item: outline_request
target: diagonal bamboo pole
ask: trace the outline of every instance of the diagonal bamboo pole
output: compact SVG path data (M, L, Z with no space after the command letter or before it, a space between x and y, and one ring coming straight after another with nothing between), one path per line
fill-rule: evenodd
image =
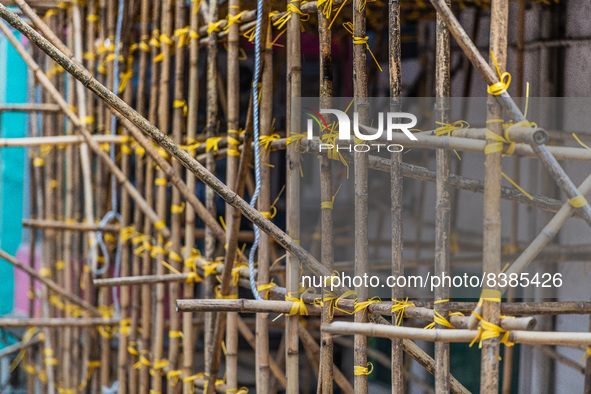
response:
M83 309L92 315L98 317L104 316L92 305L75 295L64 290L62 286L58 285L57 283L50 279L37 273L34 269L27 265L21 263L14 257L0 249L0 257L15 267L27 273L28 275L44 284L46 288L56 293L69 302Z

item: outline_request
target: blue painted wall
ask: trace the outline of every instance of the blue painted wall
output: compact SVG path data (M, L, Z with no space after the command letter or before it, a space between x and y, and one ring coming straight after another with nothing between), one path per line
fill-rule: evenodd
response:
M10 254L15 255L21 242L21 236L23 209L23 176L25 172L25 148L2 148L0 152L0 247ZM25 103L27 99L27 69L25 64L12 46L4 37L0 37L0 103ZM13 302L14 282L12 266L0 260L0 314L5 314L13 311ZM25 137L26 115L22 113L3 113L0 120L0 134L2 138Z

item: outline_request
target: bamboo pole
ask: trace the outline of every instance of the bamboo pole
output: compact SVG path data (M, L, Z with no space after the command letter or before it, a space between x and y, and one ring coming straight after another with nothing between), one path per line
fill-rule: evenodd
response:
M34 327L53 328L76 327L105 326L117 326L121 320L117 319L91 318L62 318L52 317L50 318L29 318L25 319L19 318L0 318L0 327Z
M141 298L142 300L142 334L139 349L139 356L144 358L154 354L152 338L151 333L155 324L152 323L153 317L156 313L152 305L152 287L143 285ZM147 108L147 112L150 120L154 125L158 120L158 113L160 86L159 82L160 78L160 63L156 61L158 55L156 45L152 45L150 60L151 71L150 76L149 88L145 89L150 93ZM155 186L154 188L155 174L153 166L156 157L149 156L146 160L144 180L145 193L147 202L153 207L155 203ZM151 27L152 25L151 37L159 39L160 28L158 28L161 16L162 6L162 1L156 1L151 4ZM140 392L145 393L151 388L149 369L145 362L140 366L139 383ZM142 258L142 275L148 275L154 272L152 258L149 250L144 250ZM151 234L152 230L152 226L147 217L144 217L144 234Z
M217 44L217 29L213 28L208 37L207 44L206 71L207 75L206 84L206 115L204 132L207 138L212 138L216 136L217 132L218 101L217 78L218 71L217 60L218 53ZM214 383L216 379L214 375L214 353L217 349L214 349L215 321L215 314L211 313L206 313L204 341L206 343L204 359L205 365L205 373L208 380L208 389L205 394L210 394L213 390ZM205 242L205 258L209 261L214 261L215 245L215 240L212 236L210 228L206 227ZM215 215L216 211L215 194L214 190L210 187L206 187L205 194L205 203L207 210ZM218 20L218 2L214 0L208 2L209 9L207 22L210 26ZM210 298L214 297L214 278L209 276L205 278L204 287L204 298ZM206 158L206 168L211 174L215 175L216 169L216 162L211 150ZM218 330L222 330L221 325Z
M144 289L139 287L134 287L131 292L131 318L129 329L129 340L128 344L131 349L138 349L138 335L140 324L140 313L142 309L142 297ZM141 50L139 54L138 70L137 97L136 105L138 112L146 114L146 91L149 54L147 51ZM149 35L150 13L150 0L141 0L140 10L140 40L145 43ZM128 351L129 355L128 378L128 389L130 393L139 392L139 373L138 369L133 367L138 360L138 355ZM135 162L135 179L138 190L145 190L144 178L146 173L144 168L142 155L136 150L134 154ZM132 273L136 276L142 274L142 256L135 252L132 257ZM135 228L144 228L144 217L142 211L138 209L134 209L133 224Z
M161 39L160 54L163 58L160 62L159 93L157 114L159 127L163 133L168 134L170 117L169 104L171 65L171 58L174 47L174 42ZM164 338L165 330L164 326L165 312L165 292L166 288L164 284L156 284L155 294L154 327L152 338L152 364L158 363L164 360ZM156 208L161 221L166 221L168 208L167 193L167 185L157 180L165 178L165 173L160 167L156 173ZM172 37L173 31L174 5L172 0L164 0L161 4L160 27L160 37ZM153 364L153 369L150 389L161 393L163 384L161 374ZM164 251L156 254L156 265L155 270L157 275L164 275L164 267L162 263L166 257ZM172 327L178 327L178 315L174 314L176 320ZM164 247L164 242L159 239L158 243L159 247Z
M198 74L199 48L198 43L196 39L192 39L189 44L189 72L187 106L187 140L195 139L197 127L199 80ZM183 371L189 377L193 368L194 350L194 339L192 323L193 313L183 313ZM186 260L192 257L192 251L195 242L194 235L195 212L192 206L187 206L185 218L186 225L185 236L185 251L183 256ZM199 23L198 14L198 10L200 3L192 1L190 9L190 30L197 31ZM194 297L194 287L192 283L185 283L183 287L183 298ZM186 177L187 186L191 190L195 190L196 178L188 171ZM183 382L183 394L193 394L193 384L190 382ZM187 273L192 271L192 267L185 265L183 272Z
M365 152L356 152L354 156L355 202L355 276L363 276L369 271L368 250L368 163L369 155ZM369 124L367 60L365 45L360 42L353 43L353 69L354 107L359 116L359 124ZM353 40L366 37L366 23L365 0L357 0L352 3ZM355 343L354 352L354 366L362 369L367 367L367 337L362 335L356 335L354 339ZM368 392L368 375L362 373L354 375L354 382L355 392L364 394ZM369 297L369 290L366 286L355 287L358 303L365 302ZM368 322L367 309L363 309L355 314L355 321L359 323Z
M177 145L181 143L184 132L186 104L185 97L185 85L184 80L186 51L182 41L182 37L178 35L177 46L175 51L174 88L173 139ZM172 243L169 255L169 262L178 272L183 270L181 253L182 233L182 209L180 192L176 188L172 189L170 214L172 223ZM171 312L170 319L168 355L171 370L179 370L179 358L181 343L181 323L179 314ZM178 0L175 4L174 28L177 32L182 30L186 24L186 3ZM169 286L169 302L168 309L172 312L175 308L175 300L180 297L180 284L172 282ZM176 385L175 381L167 378L167 392L174 392ZM176 173L182 173L182 165L175 159L172 164Z
M299 131L300 123L300 114L291 108L294 98L301 97L301 61L300 16L293 12L287 24L286 53L287 80L286 93L286 135ZM301 158L296 144L290 144L286 153L286 166L287 170L286 181L286 229L290 237L299 243L300 235L300 175L299 171ZM299 392L300 388L299 381L299 342L297 333L299 324L297 315L286 317L285 339L286 343L285 349L286 359L287 392ZM286 288L287 294L295 295L299 288L299 269L298 264L303 260L293 252L286 255ZM292 0L287 4L299 9L302 2ZM326 267L321 266L324 272L330 272Z
M436 152L436 210L435 247L435 275L439 275L450 270L449 262L450 246L451 190L449 183L451 162L450 151L439 149ZM449 123L449 98L451 94L450 61L450 34L438 12L436 19L436 98L435 116L437 121L444 124ZM442 342L435 342L435 393L448 393L450 389L450 351L449 344ZM448 308L447 303L451 291L446 287L440 286L435 289L435 306L434 310L442 316L448 316ZM443 329L443 325L437 324L436 328Z
M65 221L32 219L23 219L22 223L23 227L28 227L33 229L52 230L56 230L69 232L76 231L82 232L99 230L106 232L116 233L120 231L120 226L116 225L107 225L105 226L91 225L84 223L73 223Z
M402 157L401 153L391 153L390 175L391 183L390 187L391 211L391 275L396 276L402 275L404 271L403 260L402 222L403 204L403 190ZM389 0L389 7L389 72L390 94L391 104L389 109L393 112L400 112L400 98L402 94L401 65L401 37L400 14L400 0ZM401 340L392 339L390 364L391 372L391 392L402 392L404 388L404 380L403 375L404 369L403 346ZM401 300L404 294L404 290L397 287L392 289L392 299ZM402 312L392 315L392 323L396 324L397 319Z
M332 176L332 162L327 156L319 156L321 213L320 223L321 241L321 263L332 272L334 268L333 233L333 199ZM321 108L331 108L333 90L332 31L328 28L332 12L330 3L325 3L324 7L318 10L318 30L320 50L319 79L321 103ZM321 333L320 348L320 366L317 393L333 393L334 370L333 366L334 348L332 336ZM327 324L331 322L331 300L324 299L325 289L323 289L323 303L321 322ZM327 134L329 130L322 130L322 134ZM331 122L330 118L326 121Z
M439 329L427 330L416 328L392 326L370 323L334 322L322 329L333 334L346 335L351 335L358 333L363 335L388 338L402 338L416 340L454 342L472 342L478 333L478 331L461 329L462 330L441 330ZM560 345L573 346L586 345L591 343L591 333L585 332L558 332L522 331L516 330L514 331L509 331L507 342L514 343L529 344Z
M253 313L290 313L293 303L285 301L279 301L275 300L256 303L256 301L241 299L199 299L197 300L177 300L177 308L181 311L193 311L197 312L212 311L219 307L221 311L230 312ZM513 318L505 318L500 321L500 327L506 330L530 330L534 328L536 324L536 319L531 317ZM404 313L404 317L418 319L427 322L433 322L434 318L434 310L423 307L406 307ZM392 303L384 302L385 303L371 304L368 309L370 313L377 315L392 316ZM335 312L335 316L346 316L351 314L355 309L355 304L354 300L348 300L344 299L339 301L338 305L341 310ZM449 321L454 328L468 328L468 318L461 316L450 316ZM315 299L304 299L307 305L307 314L312 315L320 314L320 308L315 305ZM285 288L278 290L285 293Z
M261 94L261 100L260 137L267 137L271 134L273 114L273 47L270 43L272 39L271 25L267 23L260 27L265 28L262 41L264 52ZM257 314L256 343L256 388L262 392L270 392L270 367L268 321L268 314ZM271 212L271 153L270 149L261 151L260 160L261 169L260 192L257 201L257 207L260 212ZM268 235L264 233L260 235L258 250L258 268L257 273L259 286L270 282L269 270L270 260L270 240ZM268 19L269 2L265 2L263 14L263 19ZM261 142L253 140L254 145ZM230 327L230 320L227 325Z
M319 362L320 356L320 346L316 342L314 338L304 326L300 322L298 330L298 334L303 345L311 356L314 361ZM354 393L353 387L348 380L335 364L332 365L334 381L344 393L350 394ZM313 371L318 371L319 369L317 366Z
M59 145L78 145L84 143L85 140L80 136L67 135L67 136L36 137L8 138L0 138L0 148L11 147L33 147L44 146L52 144ZM106 143L121 144L124 140L118 136L95 135L91 138L100 144Z
M230 25L228 30L227 69L227 110L228 138L239 139L239 95L235 94L240 91L239 56L239 24ZM234 313L227 314L226 339L227 352L226 356L227 374L226 382L228 387L232 389L238 389L237 375L238 363L238 337L237 328L239 317ZM239 158L235 153L227 156L226 165L226 183L231 189L237 191ZM228 18L238 15L240 8L240 0L231 0L228 4ZM226 203L226 223L233 223L234 209ZM229 249L232 242L233 230L228 227L226 231L226 241ZM234 265L234 261L225 260L225 264ZM238 289L234 288L231 294L238 294ZM256 386L259 387L259 381Z
M485 155L485 163L483 226L483 261L482 268L483 272L498 274L501 270L501 230L500 191L502 176L501 152ZM491 68L498 64L499 69L504 71L506 66L508 1L504 0L494 0L491 4L491 22L490 49L492 54L489 63ZM481 355L481 371L480 390L484 393L497 393L499 384L499 370L500 338L491 338L483 341ZM489 130L498 135L503 135L502 125L495 121L503 118L502 107L490 94L487 109L487 121ZM483 300L482 319L495 325L499 324L500 302ZM483 285L483 289L495 290L487 283Z
M73 379L76 375L74 365L78 363L72 363L72 353L73 331L71 328L66 328L63 332L62 338L63 348L63 360L62 381L66 389L71 389L74 385ZM70 231L63 232L63 246L62 250L63 256L63 286L66 291L72 293L73 291L72 277L73 267L72 263L73 241L73 235ZM65 185L66 191L63 217L67 219L73 218L74 202L74 180L72 176L65 176ZM69 146L65 148L65 174L73 174L74 162L74 146ZM74 105L74 89L69 89L67 93L67 99L70 105ZM73 134L73 127L69 123L65 134ZM67 76L67 83L70 87L74 82L72 76ZM69 44L73 47L73 35L69 34L68 39ZM64 317L70 317L69 311L65 311Z

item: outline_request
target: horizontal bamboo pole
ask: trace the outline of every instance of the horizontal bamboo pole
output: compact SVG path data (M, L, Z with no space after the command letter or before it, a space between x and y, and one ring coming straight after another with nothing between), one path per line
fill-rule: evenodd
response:
M52 328L75 327L107 326L114 326L119 324L121 320L115 319L91 318L0 318L0 327L45 327Z
M332 322L331 324L323 325L321 329L326 332L336 335L354 335L354 334L388 338L399 338L434 342L438 341L445 342L471 342L478 335L479 331L462 329L452 330L444 330L436 329L428 330L417 328L398 326L389 326L371 323ZM550 332L528 331L509 331L508 342L515 343L538 345L540 344L549 345L564 345L568 346L587 345L591 344L591 333L585 332Z
M102 317L102 314L91 304L75 295L64 290L62 286L36 272L33 268L21 263L14 257L0 249L0 257L15 267L25 272L30 276L41 282L49 289L71 303L80 307L87 311L91 314L98 317Z
M60 110L59 106L55 104L43 103L43 104L21 103L23 104L4 104L0 105L0 113L7 112L59 112Z
M233 312L256 313L270 313L289 314L293 306L293 302L283 301L261 300L243 299L179 299L177 302L177 311L184 312ZM314 305L306 305L307 313L311 315L320 315L320 308Z
M84 138L80 136L52 136L48 137L33 137L11 138L0 138L0 148L7 147L33 147L51 145L55 145L57 149L64 145L74 145L81 144L86 142ZM94 135L90 138L97 143L101 144L105 143L122 144L127 140L120 136L104 135Z
M194 275L187 273L182 273L180 274L148 275L142 276L132 276L112 278L106 278L94 279L93 284L96 288L105 287L112 287L134 285L139 285L163 283L176 283L185 281Z
M484 153L485 147L488 141L478 139L454 137L450 137L446 135L437 136L426 133L413 133L417 140L411 140L402 133L392 133L391 140L378 139L374 143L391 144L399 144L405 147L420 148L443 149L469 152ZM583 148L549 146L544 149L558 160L591 161L591 151ZM521 157L532 158L539 158L532 145L520 144L516 144L513 155ZM375 134L378 129L363 125L359 126L370 134ZM303 145L305 140L301 140Z
M578 314L582 315L591 314L591 302L577 301L546 301L544 302L505 302L501 303L501 313L504 315L514 316L519 315L559 315ZM451 301L449 304L450 310L466 313L470 313L476 306L477 302L461 302ZM432 308L433 302L412 301L417 305Z
M289 313L294 303L287 301L271 300L258 301L245 299L197 299L193 300L177 300L178 311L202 312L221 311L247 313ZM532 317L515 318L511 317L501 319L501 328L508 330L532 330L536 324L536 319ZM434 320L434 310L423 307L406 307L404 311L404 317L417 319L429 322ZM371 304L368 308L369 313L388 316L392 316L392 302L383 302ZM355 301L351 299L343 299L338 301L338 307L342 310L335 310L335 315L347 315L343 311L351 313L355 310ZM455 328L468 328L468 317L454 315L449 317L449 321ZM320 309L313 304L314 300L303 296L303 300L306 304L308 314L315 315L320 314Z
M120 232L120 227L116 225L107 225L103 226L86 224L87 223L71 223L59 221L36 219L23 219L22 226L37 229L61 230L66 231L79 231L83 232L88 231L99 231L115 233Z

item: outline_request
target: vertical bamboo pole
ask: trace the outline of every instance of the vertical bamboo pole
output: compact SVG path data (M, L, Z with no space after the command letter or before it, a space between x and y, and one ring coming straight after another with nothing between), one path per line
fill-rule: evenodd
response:
M138 360L138 344L137 344L140 313L143 304L141 298L143 290L143 286L133 286L131 290L131 318L129 336L128 349L134 349L129 353L128 378L129 393L139 392L138 369L133 366ZM146 115L146 83L148 68L149 52L140 47L139 55L137 93L136 109L143 115ZM140 34L140 42L147 45L149 34L150 10L150 0L141 0L141 6L140 17L141 21ZM136 151L134 156L135 162L135 181L137 190L145 190L144 178L145 172L143 164L143 156ZM142 259L140 253L133 253L131 264L133 275L140 275L142 272ZM138 231L143 229L144 219L141 209L135 208L133 219L133 230Z
M401 170L402 158L402 153L391 153L391 160L391 231L392 237L391 241L392 275L397 277L403 274L402 255L403 250L402 231L403 187L403 179ZM401 41L400 18L400 0L389 0L389 73L391 112L397 112L401 111L400 98L402 93L401 80ZM391 382L392 392L404 392L404 387L403 371L404 365L402 339L393 339L391 351ZM404 295L404 290L397 287L392 287L392 298L401 300ZM396 325L397 315L392 315L392 323Z
M286 131L288 136L293 132L299 132L300 122L300 113L291 109L293 98L301 97L301 61L300 20L299 15L293 12L287 24L287 70ZM300 236L300 154L297 148L297 143L293 143L288 146L286 158L287 162L287 185L286 189L287 203L286 215L288 235L299 244ZM298 333L299 315L286 316L286 360L287 392L294 393L299 392L299 346ZM286 257L286 289L288 294L295 294L299 289L299 264L295 256L289 253ZM292 0L286 3L299 9L301 2Z
M37 192L36 173L37 169L34 165L34 159L36 156L32 148L30 151L29 171L30 177L29 183L30 193L30 217L34 220L37 216ZM37 232L35 228L30 228L29 266L34 269L35 268L36 252L36 246ZM33 278L29 277L28 295L29 299L28 312L28 317L34 317L35 312L34 308L35 304L35 287ZM28 393L33 394L35 389L35 377L29 374L27 378L27 389ZM33 364L33 357L31 351L27 351L23 360L24 365L29 365ZM30 117L30 125L36 124L36 114ZM32 136L36 136L36 133L31 133ZM32 125L30 129L34 129Z
M265 48L264 55L261 96L260 137L271 135L273 100L273 47L269 44L272 40L271 29L271 24L269 23L266 31L262 33L261 49ZM257 390L265 393L269 392L270 375L269 358L268 314L256 314L256 372ZM261 164L261 188L257 202L257 209L262 212L270 212L271 197L270 192L271 188L270 167L271 152L263 149L260 156ZM269 284L270 240L267 234L261 232L258 249L258 285Z
M321 257L320 261L331 273L334 268L333 233L333 210L332 170L331 161L327 156L319 155L320 183L320 197L322 202L321 207L320 229L321 235ZM332 53L332 35L329 27L331 11L331 2L326 2L323 7L319 7L317 11L318 17L318 29L320 52L319 77L321 108L331 108L333 90ZM320 367L317 393L333 393L333 359L334 347L332 335L321 332L320 351ZM321 317L322 324L327 324L331 322L331 301L326 300L323 306ZM329 130L322 130L321 133L329 133Z
M141 346L139 347L140 357L146 357L150 354L152 325L152 286L145 284L142 288L142 336ZM151 63L150 96L148 108L149 120L154 125L158 119L159 93L159 77L160 63L155 60L158 55L156 45L151 45ZM154 161L148 156L145 163L145 174L144 181L146 202L152 207L154 203L154 171L153 167ZM160 21L162 2L159 0L151 4L153 12L152 17L152 39L159 40L159 36L160 30L157 26ZM139 383L140 393L147 393L149 389L150 381L148 366L142 363L140 367L140 372ZM142 265L142 275L150 275L152 272L152 259L150 255L150 251L146 249L143 254ZM149 220L144 220L144 226L143 233L147 235L152 233L152 226Z
M71 353L72 349L73 329L70 327L66 327L63 332L63 357L62 374L63 386L66 390L74 388L75 384L73 379L76 375L72 370L77 363L72 363L72 358ZM74 146L70 145L66 147L66 155L65 173L68 174L65 178L66 194L64 208L64 220L68 221L73 218L74 200L74 187L73 170L74 166L73 159ZM73 235L71 231L65 231L63 234L63 284L66 291L71 293L73 290L72 280L73 276L72 273L73 269L72 265ZM67 93L68 97L68 103L73 106L74 104L74 90L70 88ZM67 82L68 86L72 86L74 82L74 78L67 73ZM72 123L68 122L67 135L73 135L73 130ZM73 47L73 34L68 34L68 46ZM72 315L66 309L64 317L69 317Z
M205 130L206 138L213 138L216 134L217 119L218 111L217 69L217 57L218 53L217 42L217 28L210 31L207 46L207 76L206 89L207 93L206 100L206 123ZM205 334L204 338L205 348L205 371L211 382L215 380L212 375L212 364L213 352L215 317L215 313L205 313ZM210 262L214 261L215 245L215 238L212 233L210 228L206 226L205 233L205 259ZM207 209L215 218L216 214L215 192L211 188L206 187L205 198L205 204ZM218 0L209 0L209 13L208 18L210 25L218 21ZM204 279L205 284L204 288L205 294L205 298L214 298L214 276L209 276ZM213 150L210 150L206 159L206 167L211 173L215 174L216 168L216 162ZM208 384L208 391L211 392L213 384Z
M185 98L185 48L183 44L181 35L175 34L179 40L175 54L174 106L173 121L173 140L180 145L184 133L185 117L187 109ZM171 203L171 229L172 243L169 255L169 264L179 271L183 269L181 265L182 261L181 255L182 219L181 195L177 188L172 188ZM170 313L169 346L168 358L171 370L178 370L180 339L180 325L179 314L174 312L176 307L176 301L180 294L180 284L172 282L169 286L169 309ZM181 31L186 25L186 1L176 1L175 24L175 32ZM182 164L177 160L172 161L173 170L178 174L182 174ZM168 378L167 392L175 392L176 381Z
M188 101L187 134L187 141L195 140L197 127L199 88L199 71L198 67L199 55L199 41L190 34L189 65ZM194 343L192 313L185 312L182 317L183 321L183 369L186 376L191 376L193 367L193 351ZM187 203L185 218L185 246L184 259L186 260L192 257L192 251L195 241L194 233L195 213L194 209ZM197 32L199 23L198 14L200 2L191 2L190 23L190 32ZM190 298L194 297L194 285L186 282L183 286L183 294L184 298ZM195 190L196 180L195 176L189 171L187 171L187 187L191 190ZM193 386L193 382L188 381L183 383L183 394L192 394L194 390ZM191 272L192 268L186 264L184 271Z
M435 264L435 275L440 275L445 272L449 272L449 245L451 208L449 179L450 175L450 151L439 148L436 152L436 195ZM436 26L436 120L442 123L449 123L450 72L450 35L441 17L437 14ZM450 378L449 343L435 342L435 393L448 393L450 389ZM443 285L435 289L435 302L446 300L450 297L449 289ZM435 303L435 310L447 319L448 313L447 302ZM437 324L438 329L445 327Z
M235 23L228 28L227 69L227 112L228 138L239 139L239 101L240 95L236 92L240 91L239 70L239 25ZM238 362L238 345L237 324L238 314L230 311L227 315L226 334L226 384L227 390L237 390L238 386L237 376ZM229 188L236 190L238 172L239 153L235 152L236 147L228 155L226 161L226 182ZM235 248L235 243L231 240L234 226L230 226L233 222L234 208L227 203L225 207L226 239L229 248ZM228 18L236 16L240 11L240 0L230 0L228 7ZM229 294L238 294L238 288L231 289ZM233 264L233 261L226 260L225 264ZM228 143L228 147L233 145Z
M162 3L160 41L161 58L158 117L159 127L163 133L168 134L169 129L170 111L169 113L170 104L169 100L171 61L172 52L175 44L171 41L172 34L174 6L174 0L164 0ZM154 336L153 334L152 362L153 376L150 390L157 392L162 392L162 384L161 371L153 365L163 360L164 349L164 336L165 328L164 324L165 314L165 284L161 283L155 285L156 298ZM162 168L158 167L155 183L157 187L156 208L161 221L166 221L167 211L167 182L160 181L167 178ZM156 265L155 270L157 275L164 275L164 267L162 263L165 258L164 252L156 254ZM160 235L158 234L157 245L163 247L164 243ZM178 324L178 314L174 313L170 317L177 319L174 325L175 329Z
M120 288L120 317L121 321L119 331L118 356L118 393L123 394L127 393L130 386L129 361L131 355L128 351L128 346L133 345L133 349L136 349L134 337L131 334L132 330L130 306L132 305L132 292L137 286ZM133 269L137 270L132 263L132 258L130 254L130 243L120 238L121 252L121 259L120 276L123 277L133 274ZM121 221L120 225L123 230L132 224L132 208L128 192L123 188L121 192L121 201L120 205L121 213ZM122 146L121 153L121 169L128 178L131 179L131 151ZM128 81L123 92L123 99L127 102L131 102L133 91L132 81ZM127 66L125 73L133 73L133 60L130 62L126 62ZM125 9L128 15L133 11L133 1ZM129 136L128 132L124 129L124 135ZM129 58L133 56L133 53L128 53ZM138 185L136 179L136 187L140 190ZM120 51L123 55L123 46Z
M31 148L30 151L29 172L30 176L30 217L33 219L41 217L42 208L38 205L41 198L41 191L38 187L41 176L41 168L34 163L39 150ZM30 238L30 247L29 266L35 270L37 251L37 230L31 227ZM28 311L31 318L35 316L35 283L32 277L29 275L29 290L28 294L29 300ZM28 73L28 77L30 89L29 96L35 102L37 102L36 92L37 88L37 83L33 72L29 68ZM29 117L30 131L30 136L34 137L38 137L38 118L36 113L31 113ZM34 375L30 374L27 377L27 389L29 394L34 394L36 383ZM32 351L27 351L23 360L24 365L29 366L34 364L34 356ZM33 51L33 57L36 51Z
M119 60L113 57L113 61L108 61L107 55L114 54L115 46L115 37L117 10L116 0L108 0L100 2L106 9L106 21L100 25L103 31L104 47L111 47L105 51L104 63L104 67L106 74L104 77L105 85L111 90L113 90L114 77L113 79L114 62ZM99 165L97 173L97 188L98 196L96 209L99 218L104 217L113 201L110 197L111 176L105 165ZM101 346L100 386L110 387L110 369L111 365L110 348L110 335L99 331ZM112 114L107 105L101 105L101 112L102 120L99 127L102 126L103 133L117 132L111 129L111 118ZM111 300L109 289L103 288L98 290L98 304L109 308ZM114 261L114 255L111 254L110 260ZM106 259L109 256L101 256ZM103 276L108 276L107 272Z
M54 147L50 146L47 151L44 164L44 181L40 186L44 192L43 206L44 206L42 217L49 220L53 219L55 201L55 194L52 185L52 180L55 180L55 164ZM54 364L47 362L55 357L55 350L54 331L47 329L43 330L45 336L44 345L44 366L47 379L47 394L53 394L55 391L56 372ZM52 269L52 264L55 260L55 231L44 231L43 236L42 258L41 269L43 274L51 279L55 278ZM49 136L54 135L57 127L56 115L46 115L43 119L43 136ZM42 317L48 318L53 315L53 308L49 302L49 293L46 287L41 289ZM48 21L50 27L55 21L55 15ZM49 94L44 91L45 100L49 101ZM46 63L50 68L53 62L46 59ZM51 82L55 84L55 76L51 76Z
M354 152L355 204L355 275L361 277L368 273L368 250L369 246L368 239L368 152ZM366 44L353 43L353 69L355 110L358 114L360 124L369 124L368 103L368 88ZM365 0L358 0L353 2L353 39L366 37L366 31ZM367 368L367 337L363 335L354 335L354 367ZM363 394L368 392L368 376L364 374L355 374L354 379L355 392ZM358 304L368 300L369 289L363 285L355 288ZM355 314L355 322L367 322L368 315L367 307Z
M484 206L483 227L483 272L498 274L501 269L501 226L500 203L501 171L501 152L486 155L485 162ZM508 0L493 0L491 4L491 20L490 49L496 58L499 69L503 72L506 67ZM481 355L481 393L498 393L499 375L499 365L500 337L484 340ZM499 325L500 302L483 301L483 320ZM488 96L487 120L502 119L502 108L494 97ZM495 134L502 135L502 123L492 122L486 125ZM493 70L495 66L492 56L488 61Z

